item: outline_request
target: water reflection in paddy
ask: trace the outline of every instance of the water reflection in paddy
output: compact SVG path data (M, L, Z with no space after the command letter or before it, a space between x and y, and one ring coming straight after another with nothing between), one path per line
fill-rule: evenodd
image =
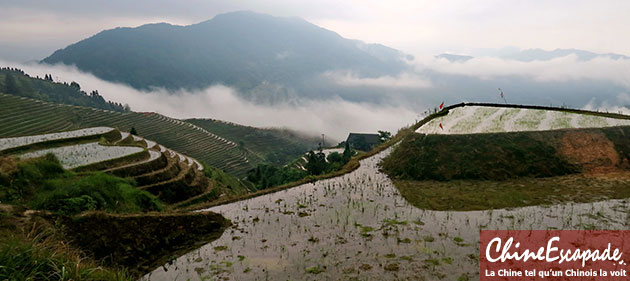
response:
M143 280L397 280L469 280L479 280L479 229L582 229L586 228L627 229L629 204L621 199L588 204L569 204L544 207L530 207L507 210L460 212L428 211L410 206L400 195L387 176L379 172L376 164L391 151L387 150L361 162L361 167L352 173L336 178L303 185L288 190L209 209L224 215L234 223L219 239L187 254L145 276Z

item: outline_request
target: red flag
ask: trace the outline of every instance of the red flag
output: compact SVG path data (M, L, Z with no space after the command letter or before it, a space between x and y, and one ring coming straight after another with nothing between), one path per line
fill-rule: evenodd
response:
M443 127L442 123L439 123L439 127L443 130Z
M444 105L444 102L441 103L439 109L440 107L440 111L443 107Z

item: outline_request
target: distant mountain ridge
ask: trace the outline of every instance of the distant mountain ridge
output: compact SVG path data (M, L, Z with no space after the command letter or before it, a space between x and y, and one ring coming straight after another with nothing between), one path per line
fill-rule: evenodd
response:
M549 51L539 48L531 49L520 50L503 54L497 55L499 58L526 62L537 61L546 61L571 55L577 56L577 59L581 61L586 61L602 57L606 57L614 60L625 59L630 59L630 57L621 54L609 53L598 53L577 49L557 49ZM473 56L453 54L444 53L434 57L439 58L443 58L453 62L463 62L474 58Z
M41 61L50 64L62 63L75 66L105 80L124 83L138 89L149 89L153 87L161 87L169 89L201 89L218 83L232 86L242 91L267 90L277 84L286 88L273 89L274 94L283 95L295 88L302 92L310 90L302 82L330 70L349 70L365 77L375 77L385 75L394 75L408 68L406 61L412 58L397 50L381 45L364 43L360 41L346 39L335 33L298 18L285 18L244 11L217 15L213 19L188 26L177 26L164 23L149 24L134 28L119 28L107 30L57 51Z
M465 62L475 57L464 55L459 55L444 53L445 54L441 54L434 57L437 58L443 58L449 61L454 62Z

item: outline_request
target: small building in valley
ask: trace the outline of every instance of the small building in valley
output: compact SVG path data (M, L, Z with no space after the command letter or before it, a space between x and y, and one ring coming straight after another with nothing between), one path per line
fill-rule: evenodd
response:
M359 150L365 151L369 151L375 146L381 143L381 140L379 134L359 133L350 133L346 141L350 147Z

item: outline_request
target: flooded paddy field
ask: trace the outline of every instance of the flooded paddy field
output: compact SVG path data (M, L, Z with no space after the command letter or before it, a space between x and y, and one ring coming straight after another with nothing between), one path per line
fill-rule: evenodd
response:
M479 280L479 230L484 229L628 229L630 205L626 200L612 200L594 203L528 207L513 209L462 212L422 210L409 205L400 194L386 175L378 171L378 162L390 152L391 148L375 156L361 161L361 167L355 171L340 177L303 185L287 190L209 209L229 218L234 225L215 241L176 259L145 276L141 280L439 280Z
M482 106L467 106L451 109L447 115L438 117L428 122L417 130L418 133L429 134L460 134L483 133L509 132L522 131L536 131L575 128L594 128L620 126L626 126L630 124L630 120L576 113L537 109L505 108ZM442 127L438 126L442 123Z

